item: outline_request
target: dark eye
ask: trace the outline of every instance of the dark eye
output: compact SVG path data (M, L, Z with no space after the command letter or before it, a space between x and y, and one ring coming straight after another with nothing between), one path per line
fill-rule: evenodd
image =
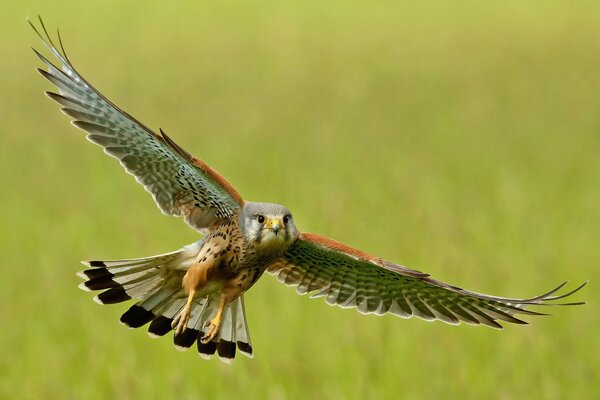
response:
M291 218L291 216L287 215L285 217L284 215L283 222L285 224L287 224Z
M266 218L262 215L258 215L257 217L257 221L262 224L263 222L264 224L265 219Z

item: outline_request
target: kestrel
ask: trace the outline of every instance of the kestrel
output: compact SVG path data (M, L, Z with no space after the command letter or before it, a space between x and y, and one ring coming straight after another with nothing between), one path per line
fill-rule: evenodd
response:
M183 149L161 130L157 134L111 102L84 79L74 68L65 52L59 35L60 50L55 46L40 18L43 35L29 22L44 44L62 67L58 67L34 50L48 70L37 70L58 88L59 93L45 92L49 97L59 103L63 112L73 119L72 124L86 132L88 140L102 147L105 153L119 160L124 169L144 186L164 214L182 217L187 224L204 235L200 240L170 253L148 257L122 260L82 262L88 268L78 274L86 281L79 286L87 291L102 291L93 299L102 304L120 303L132 299L137 301L120 318L120 322L133 329L149 323L148 332L151 337L163 336L173 329L175 347L184 350L196 343L199 355L210 359L216 352L223 361L232 361L237 350L252 358L253 352L244 306L244 295L266 271L276 275L281 282L295 287L298 294L310 294L314 297L325 297L327 304L356 309L364 314L383 315L389 313L405 318L415 316L429 321L438 320L458 326L459 322L501 328L500 321L526 325L517 314L542 315L527 308L568 297L582 288L587 282L567 293L554 295L566 282L543 295L522 299L496 297L465 290L432 278L427 274L385 260L323 236L298 231L290 210L281 205L246 201L219 173Z

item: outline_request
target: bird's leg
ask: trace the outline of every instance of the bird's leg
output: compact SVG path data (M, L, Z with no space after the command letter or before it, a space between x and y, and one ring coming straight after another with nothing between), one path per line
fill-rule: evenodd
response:
M194 289L190 289L188 297L187 302L182 310L172 322L172 326L175 330L175 334L177 335L183 332L186 328L190 318L191 312L191 308L196 290Z
M208 343L213 340L218 333L220 329L222 321L222 315L224 308L227 303L227 296L223 293L221 296L216 316L209 322L206 328L207 329L205 335L201 339L202 343L204 344Z
M204 286L211 278L214 272L213 268L215 264L206 260L190 267L183 278L182 285L185 291L188 295L187 301L184 307L173 321L172 324L172 328L175 329L175 334L181 334L186 328L190 318L194 297L198 289Z
M202 343L206 344L213 340L219 332L221 326L222 320L222 316L224 309L230 302L234 300L238 297L243 293L243 289L236 285L232 288L230 285L233 281L229 282L226 282L223 291L221 295L217 313L213 319L207 324L205 334L201 339Z

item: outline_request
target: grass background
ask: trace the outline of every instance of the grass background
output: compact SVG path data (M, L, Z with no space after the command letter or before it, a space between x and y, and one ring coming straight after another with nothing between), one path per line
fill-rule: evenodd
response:
M341 398L589 399L600 397L600 353L597 280L600 263L600 111L600 8L597 2L478 2L472 1L378 2L306 1L298 4L275 1L139 2L104 1L92 3L56 1L3 2L0 14L0 100L0 238L3 259L0 283L0 398L180 398L336 399ZM550 310L555 316L531 319L532 326L509 326L504 331L358 314L303 297L266 275L245 298L256 355L253 361L240 356L232 366L202 360L193 352L177 353L168 338L151 341L143 330L128 331L117 322L126 305L100 307L76 287L79 259L145 256L170 251L199 238L179 220L161 216L147 194L109 158L85 141L41 92L50 87L33 69L40 64L28 47L41 47L24 18L41 13L50 29L60 26L68 53L82 74L119 105L155 129L162 126L178 143L222 172L246 199L280 202L291 208L301 230L318 232L469 289L504 296L533 296L564 280L592 282L575 300L588 300L586 307Z

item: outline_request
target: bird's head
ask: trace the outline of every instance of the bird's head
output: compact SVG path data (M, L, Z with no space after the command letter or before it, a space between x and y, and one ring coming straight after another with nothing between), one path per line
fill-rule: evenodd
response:
M277 204L248 202L244 205L240 218L240 225L246 240L260 247L266 248L277 251L283 251L292 243L297 239L298 233L291 214L287 208Z

